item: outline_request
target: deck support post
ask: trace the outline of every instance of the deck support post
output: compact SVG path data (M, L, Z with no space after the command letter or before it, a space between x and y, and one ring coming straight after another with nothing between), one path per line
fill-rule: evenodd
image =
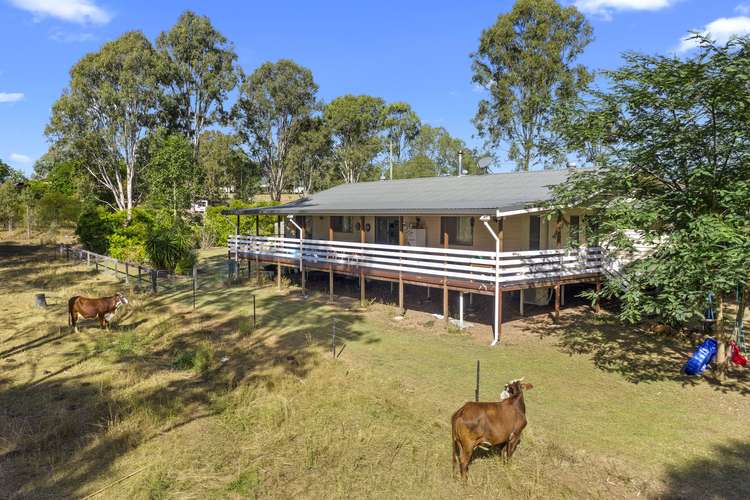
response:
M256 280L256 284L260 284L260 274L259 259L259 243L257 238L253 245L253 248L255 256ZM259 217L260 216L256 215L256 237L260 237L259 226Z
M447 284L447 261L446 259L445 264L444 272L445 272L443 279L443 310L444 320L447 326L450 320L449 315L449 292ZM444 248L448 250L449 244L449 235L446 229L443 234ZM447 252L446 255L447 258Z
M561 284L560 286L561 294L561 305L564 306L565 304L565 284Z
M594 310L597 315L601 312L601 308L599 299L598 294L600 293L601 289L601 279L597 277L595 284L595 289L597 296L596 301L595 299Z
M366 300L366 286L364 274L364 270L360 264L360 270L359 274L360 280L360 306L364 307ZM364 244L366 242L365 223L365 217L361 215L360 220L360 243Z
M493 346L497 345L500 339L502 319L502 291L500 287L499 276L500 258L500 254L503 249L503 233L504 217L498 217L498 232L496 233L491 226L489 222L492 218L487 215L480 217L480 219L495 241L495 260L494 293L493 303L494 309L493 334L493 339L490 345Z
M563 220L562 213L558 212L556 220L556 228L555 230L556 246L559 251L562 245L562 230ZM559 282L555 287L555 308L554 321L557 325L559 321L561 300L561 285ZM563 266L562 256L560 256L560 269L562 272Z
M329 302L333 302L334 288L334 281L333 264L332 261L329 265ZM331 216L329 216L328 238L330 242L334 240L334 234L333 227L331 223ZM329 249L328 254L329 259L333 260L333 255L332 257L331 252Z
M281 266L279 254L279 250L278 247L276 251L277 255L277 286L278 290L281 290ZM282 220L280 214L277 218L277 229L279 236L282 240L282 247L283 243L284 230L282 227Z
M503 308L503 291L504 290L500 289L497 295L496 312L497 310L498 320L497 327L498 331L497 334L497 338L500 339L502 335Z
M399 315L405 315L404 292L404 286L401 268L402 265L400 261L399 268L399 286L398 290L399 298ZM399 246L404 246L404 220L403 216L399 216Z
M462 331L464 327L464 292L460 292L459 295L459 327Z
M524 308L525 290L521 288L520 292L519 303L519 312L522 317L524 314Z
M301 289L303 297L307 296L306 295L306 274L304 266L303 253L303 248L305 235L304 218L303 221L303 225L300 231L300 269Z

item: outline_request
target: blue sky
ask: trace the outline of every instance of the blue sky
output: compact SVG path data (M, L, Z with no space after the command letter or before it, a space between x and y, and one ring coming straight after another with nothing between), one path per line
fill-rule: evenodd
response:
M475 0L460 2L454 0L366 1L284 1L209 2L153 0L0 0L0 159L28 173L47 147L44 131L51 106L68 83L68 71L85 53L95 51L101 44L128 30L142 30L152 41L161 31L169 28L185 8L209 16L216 27L235 44L241 66L248 74L264 61L290 58L312 70L324 101L346 93L372 94L390 101L408 101L426 123L444 127L473 146L481 145L471 121L482 92L472 87L469 54L476 49L482 29L491 25L498 15L510 9L512 1ZM709 31L716 39L725 39L732 33L750 33L750 3L720 0L571 0L587 15L594 28L595 39L580 60L593 69L615 68L621 63L620 53L629 50L651 53L686 53L690 48L681 40L689 30ZM496 169L505 171L512 164L502 161Z

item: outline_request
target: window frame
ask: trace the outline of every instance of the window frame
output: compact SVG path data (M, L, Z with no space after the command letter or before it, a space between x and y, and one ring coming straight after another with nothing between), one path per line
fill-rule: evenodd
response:
M470 247L474 246L474 232L475 224L473 216L441 216L440 223L440 244L445 245L444 237L446 232L448 232L449 241L449 245L453 245ZM459 240L458 236L459 230L458 219L468 219L470 227L470 240Z
M336 233L349 234L353 233L354 229L354 225L352 216L330 216L330 225L332 230ZM346 226L345 221L348 220L348 230L346 230ZM338 225L334 222L336 219L339 223Z
M541 217L537 215L529 215L529 245L528 247L530 251L539 250L541 249ZM534 226L536 226L536 234L534 234ZM534 246L534 237L535 236L536 243Z

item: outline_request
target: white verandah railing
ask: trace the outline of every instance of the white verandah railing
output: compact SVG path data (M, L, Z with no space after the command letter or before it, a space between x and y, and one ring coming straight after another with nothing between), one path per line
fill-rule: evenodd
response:
M386 272L409 275L449 279L457 284L466 281L485 289L494 288L496 256L494 251L483 251L375 244L280 237L248 236L229 236L228 245L231 253L239 257L257 257L266 262L280 261L286 265L294 265L301 262L311 267L324 270L332 267ZM602 272L603 255L600 247L581 247L576 249L567 249L503 252L499 253L499 283L501 287L538 281L551 281L572 279L577 276L594 275Z

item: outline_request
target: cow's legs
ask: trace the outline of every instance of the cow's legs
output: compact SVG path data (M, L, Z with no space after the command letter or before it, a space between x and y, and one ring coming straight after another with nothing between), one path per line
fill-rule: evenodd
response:
M509 440L506 446L506 462L510 460L517 447L520 443L520 434L513 434Z
M457 463L460 467L460 458L463 452L463 448L462 443L460 439L453 439L452 444L452 470L455 475ZM460 470L464 470L461 467Z
M459 444L460 449L460 472L463 479L468 479L468 466L472 455L473 449L468 443L462 442Z
M70 318L74 333L78 333L79 332L77 326L78 317L78 313L74 312L70 314Z
M103 330L105 327L106 321L103 314L99 314L98 316L100 324L100 326Z

